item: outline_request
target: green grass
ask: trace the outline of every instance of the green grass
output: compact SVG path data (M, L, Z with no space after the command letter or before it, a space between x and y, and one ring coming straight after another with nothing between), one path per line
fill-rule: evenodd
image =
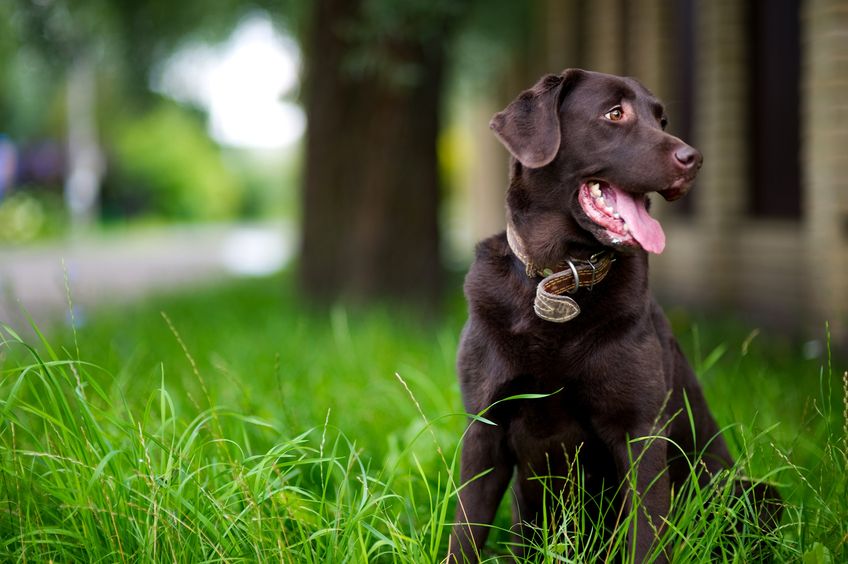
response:
M24 337L5 327L0 340L0 558L5 561L140 561L435 562L445 555L457 485L454 467L465 422L453 366L464 306L456 299L439 324L418 322L415 316L394 309L318 312L298 304L286 278L236 283L96 313L77 331L57 328L47 337ZM804 360L797 345L729 323L693 323L673 311L676 329L740 464L728 474L742 473L778 484L787 506L779 531L767 537L751 526L747 502L731 497L719 480L704 492L692 486L676 493L667 535L674 561L750 561L764 542L778 561L837 562L848 560L848 506L845 401L841 366L829 366L828 359ZM568 503L532 541L543 561L596 561L627 555L623 525L611 539L595 533L580 503ZM484 556L491 559L509 552L509 506L503 502ZM572 499L582 498L578 475ZM729 534L727 523L737 523L740 532Z

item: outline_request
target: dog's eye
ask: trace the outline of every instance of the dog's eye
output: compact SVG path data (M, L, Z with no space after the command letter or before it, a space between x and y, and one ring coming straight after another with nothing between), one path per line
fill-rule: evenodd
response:
M668 124L668 120L664 115L660 120L660 124L662 129L665 130Z
M611 121L620 121L624 116L621 106L616 106L603 115L605 118Z

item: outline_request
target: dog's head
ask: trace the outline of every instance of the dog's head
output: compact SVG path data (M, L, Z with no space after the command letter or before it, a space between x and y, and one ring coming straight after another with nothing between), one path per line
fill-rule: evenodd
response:
M569 68L559 75L547 75L492 118L490 126L515 159L513 174L520 174L524 170L546 180L535 187L529 196L547 210L558 209L572 215L577 224L603 244L617 248L640 248L653 253L661 253L665 244L665 235L659 223L649 215L647 193L658 192L667 200L676 200L689 190L702 163L701 153L665 131L666 118L663 106L655 96L634 79Z

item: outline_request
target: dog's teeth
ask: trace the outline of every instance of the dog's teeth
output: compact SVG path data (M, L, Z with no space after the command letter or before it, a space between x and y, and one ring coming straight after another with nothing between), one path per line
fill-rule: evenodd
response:
M614 209L610 206L605 206L605 208L604 208L607 213L611 215L614 213Z
M612 214L615 219L620 219L620 214L617 212L615 212Z
M628 233L629 231L629 226L625 223L623 223L622 226L622 230L624 233Z
M597 205L602 208L607 208L605 200L603 196L597 196L596 201Z
M595 182L589 184L590 191L593 196L597 198L602 197L602 193L599 186L599 183Z

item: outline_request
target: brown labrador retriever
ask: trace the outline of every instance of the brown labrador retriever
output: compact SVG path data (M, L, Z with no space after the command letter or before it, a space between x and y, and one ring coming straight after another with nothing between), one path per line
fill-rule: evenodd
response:
M472 414L484 414L494 425L474 417L467 430L462 448L460 490L448 561L477 561L499 503L513 476L514 520L519 543L540 521L546 487L540 476L550 477L547 487L563 488L576 454L588 493L612 491L628 514L637 495L642 505L628 531L629 548L639 562L658 552L660 562L667 557L656 545L669 509L670 488L690 476L688 462L663 439L633 440L653 436L666 437L703 462L702 482L734 463L693 372L682 353L662 311L648 290L648 253L660 253L666 244L663 228L649 215L647 193L656 192L671 201L687 193L702 163L701 153L667 132L663 104L636 80L570 68L558 75L547 75L492 119L490 126L512 155L509 190L507 194L508 230L481 242L464 287L470 311L458 354L458 369L465 409ZM503 400L519 394L535 394L547 397Z

